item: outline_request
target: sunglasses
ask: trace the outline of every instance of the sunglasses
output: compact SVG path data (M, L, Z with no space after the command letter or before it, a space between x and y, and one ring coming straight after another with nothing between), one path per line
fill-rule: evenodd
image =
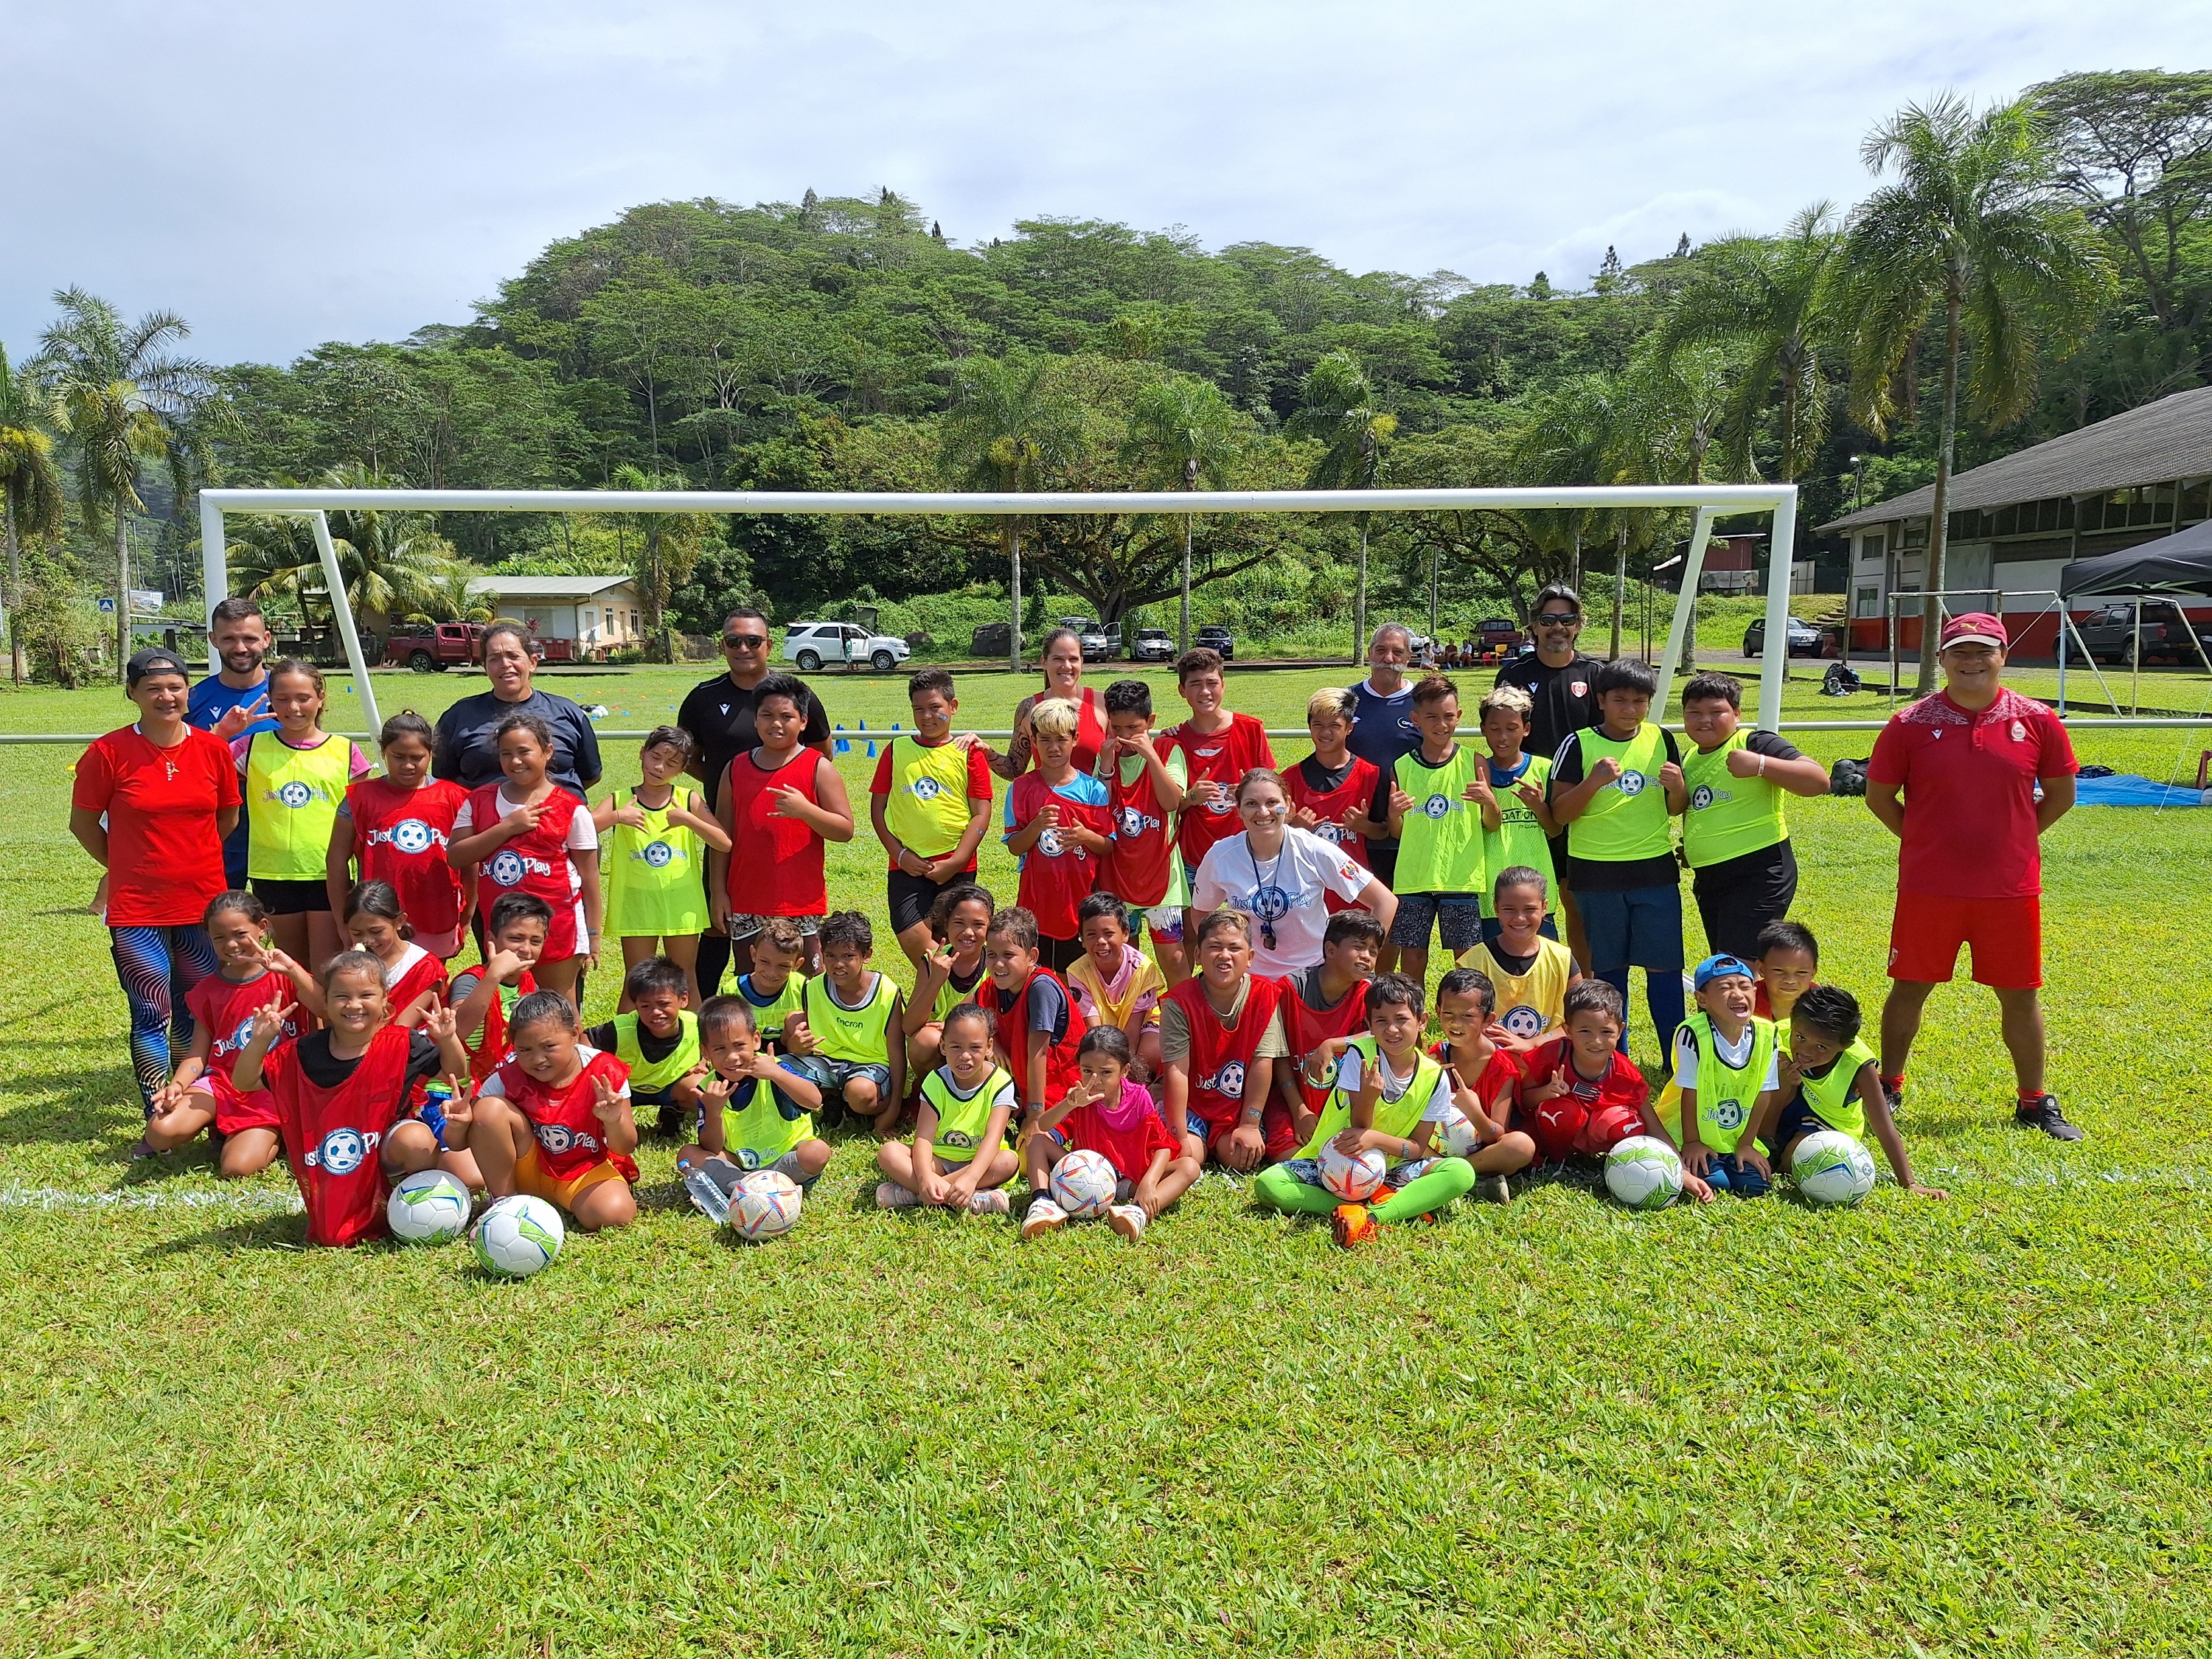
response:
M1577 613L1545 613L1538 616L1534 619L1537 626L1571 626L1581 620Z
M722 641L725 650L750 650L764 648L768 641L767 635L739 635L732 634L725 635Z

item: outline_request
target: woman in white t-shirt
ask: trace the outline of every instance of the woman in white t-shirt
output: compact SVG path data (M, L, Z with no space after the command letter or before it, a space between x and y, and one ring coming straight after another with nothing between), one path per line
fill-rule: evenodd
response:
M1256 946L1251 972L1264 976L1284 976L1319 964L1328 915L1323 896L1331 891L1374 912L1387 933L1395 911L1396 897L1368 870L1312 832L1288 826L1289 799L1280 777L1272 770L1254 768L1238 782L1236 799L1245 832L1220 842L1207 852L1196 876L1192 903L1200 914L1225 906L1252 916Z

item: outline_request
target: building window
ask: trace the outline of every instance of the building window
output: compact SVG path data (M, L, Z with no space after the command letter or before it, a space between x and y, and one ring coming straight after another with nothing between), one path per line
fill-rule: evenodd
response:
M1923 548L1928 544L1929 524L1928 520L1908 520L1902 528L1900 546L1905 549Z
M1875 586L1860 586L1855 591L1854 616L1862 618L1871 618L1879 617L1881 606L1879 587Z
M1881 566L1885 560L1887 554L1887 532L1878 532L1862 537L1859 544L1859 561L1863 565Z
M634 635L640 631L639 612L633 608L628 612L629 630Z
M605 628L611 637L617 634L617 612L611 608L606 608L605 611Z

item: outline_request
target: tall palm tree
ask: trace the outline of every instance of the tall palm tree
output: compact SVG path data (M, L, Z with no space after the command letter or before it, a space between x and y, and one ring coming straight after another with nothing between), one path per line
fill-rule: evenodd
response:
M1534 485L1602 484L1617 482L1615 459L1626 417L1622 389L1614 377L1586 374L1537 399L1529 418L1515 436L1511 449L1513 474ZM1574 582L1581 585L1581 545L1585 537L1613 535L1619 550L1617 568L1626 554L1627 521L1616 509L1577 509L1565 512L1533 512L1517 515L1538 545L1555 551L1571 541L1574 549ZM1618 655L1618 629L1616 626L1614 654Z
M705 514L619 514L622 522L640 533L640 552L633 568L633 581L637 586L652 660L672 661L673 651L665 619L674 590L690 577L702 544L713 527L712 515ZM684 476L646 471L627 463L615 470L610 483L616 490L681 490L690 486Z
M1869 172L1897 175L1861 203L1850 219L1844 256L1855 416L1879 435L1895 412L1899 379L1911 374L1911 347L1926 328L1940 332L1942 372L1939 439L1923 600L1918 691L1925 696L1935 684L1939 600L1946 578L1948 495L1954 457L1962 369L1972 411L1986 421L2006 421L2025 410L2036 392L2039 346L2066 343L2088 329L2112 289L2108 258L2087 220L2057 195L2057 167L2036 110L2024 100L1978 112L1948 94L1929 105L1910 105L1867 137L1860 154Z
M460 562L457 552L426 515L372 507L335 510L329 514L331 538L348 605L361 627L371 634L386 633L392 620L427 613L434 595ZM232 571L246 595L263 599L289 598L300 604L303 616L312 604L335 610L308 520L289 515L240 520ZM405 487L403 482L354 460L325 469L314 487L338 489L380 489Z
M1020 492L1036 489L1045 470L1064 458L1075 445L1080 417L1051 383L1048 360L1012 353L1002 360L972 356L962 364L945 422L940 465L968 488L994 492ZM1020 519L1005 514L1000 520L1000 544L1011 572L1010 666L1020 671L1022 620Z
M116 557L118 675L122 676L131 633L127 514L143 507L136 488L142 462L166 465L180 476L191 454L184 428L210 386L210 370L200 361L173 355L170 347L190 332L185 322L173 313L154 310L128 325L111 303L73 286L53 296L62 317L42 334L40 354L31 367L51 396L76 460L80 501L88 523L96 527L102 516L112 520Z
M471 587L477 576L476 568L458 561L452 568L427 582L420 593L421 607L405 618L410 623L488 623L495 618L493 607Z
M1143 388L1133 404L1123 453L1141 477L1160 486L1196 491L1201 481L1219 488L1243 449L1241 421L1233 405L1212 382L1177 374ZM1193 515L1186 514L1182 550L1179 649L1189 648Z
M1308 475L1307 488L1367 489L1377 486L1397 425L1397 416L1382 408L1364 371L1349 352L1340 349L1322 356L1308 375L1301 389L1301 408L1291 424L1294 431L1321 440L1324 451ZM1357 514L1359 536L1355 597L1353 663L1359 661L1365 643L1370 514Z
M1814 460L1827 429L1836 334L1835 307L1843 236L1833 222L1831 204L1822 201L1799 212L1778 238L1729 237L1708 245L1697 254L1695 272L1674 299L1652 339L1653 355L1664 365L1686 349L1725 344L1740 352L1739 370L1723 431L1730 470L1743 477L1756 476L1753 447L1767 406L1777 405L1775 471L1783 481L1795 481Z
M4 540L6 555L6 601L13 682L20 686L27 668L19 617L24 595L21 545L23 536L47 537L60 533L64 520L64 484L53 459L53 439L40 427L48 405L29 375L11 371L4 349L0 348L0 540Z

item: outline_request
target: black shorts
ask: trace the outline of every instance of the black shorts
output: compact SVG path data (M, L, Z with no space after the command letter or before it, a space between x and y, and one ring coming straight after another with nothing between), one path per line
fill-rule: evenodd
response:
M975 882L974 872L963 872L941 884L896 869L887 874L887 896L893 934L900 934L919 923L926 922L939 895L947 888Z
M307 879L268 878L256 876L251 881L252 890L272 915L287 915L330 912L328 884L322 878Z
M1786 918L1798 886L1798 869L1790 842L1786 839L1772 846L1693 872L1693 894L1711 952L1735 955L1747 962L1756 958L1758 934L1767 924Z
M1400 846L1395 842L1382 846L1370 840L1365 848L1369 867L1372 874L1387 888L1395 889L1395 876Z

